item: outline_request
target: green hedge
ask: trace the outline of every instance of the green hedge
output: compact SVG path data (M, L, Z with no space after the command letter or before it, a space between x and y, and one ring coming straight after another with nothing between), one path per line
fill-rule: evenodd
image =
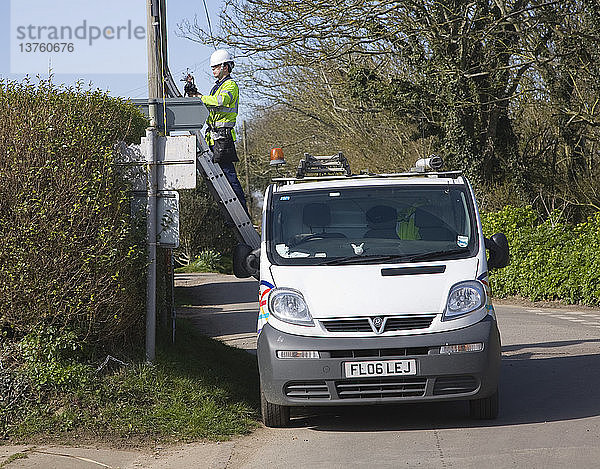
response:
M483 231L486 237L498 232L504 232L509 240L511 264L507 267L493 272L491 276L493 294L500 297L512 295L527 297L534 301L543 300L558 300L589 305L600 305L600 213L596 213L584 223L573 225L557 221L558 217L551 217L546 221L538 223L536 214L531 207L520 208L509 206L498 212L482 214Z
M0 81L0 256L0 324L5 332L18 338L40 326L71 330L88 343L106 343L132 336L142 330L145 294L145 243L130 219L130 206L127 188L113 162L113 147L118 141L139 142L147 122L134 106L99 91L57 87L45 80L38 83Z

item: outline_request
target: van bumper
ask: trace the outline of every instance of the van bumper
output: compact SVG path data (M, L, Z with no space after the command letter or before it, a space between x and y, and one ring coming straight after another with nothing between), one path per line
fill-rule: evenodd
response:
M300 406L345 405L473 399L487 397L495 392L498 384L501 355L500 337L495 319L487 315L483 320L473 325L458 330L409 336L356 338L331 338L298 336L281 332L266 324L258 337L258 358L262 390L268 402L279 405ZM344 362L399 360L416 360L416 374L408 376L345 378ZM276 355L277 350L319 351L320 359L279 359ZM483 351L440 354L440 345L453 345L483 343Z

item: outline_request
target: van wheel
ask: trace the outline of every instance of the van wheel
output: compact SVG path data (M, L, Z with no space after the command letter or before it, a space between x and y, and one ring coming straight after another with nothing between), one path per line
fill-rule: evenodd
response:
M483 420L488 419L493 419L497 418L499 411L499 394L497 388L496 391L491 395L484 398L471 400L469 403L469 412L471 418Z
M289 425L290 419L290 410L289 406L284 406L270 403L266 399L261 388L261 410L264 424L268 427L285 427Z

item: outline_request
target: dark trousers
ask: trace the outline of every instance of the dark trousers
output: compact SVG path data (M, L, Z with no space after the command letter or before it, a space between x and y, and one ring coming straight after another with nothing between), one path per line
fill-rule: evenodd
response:
M229 163L219 163L223 173L229 182L233 190L241 204L247 213L249 213L247 208L246 199L240 182L237 176L233 161Z

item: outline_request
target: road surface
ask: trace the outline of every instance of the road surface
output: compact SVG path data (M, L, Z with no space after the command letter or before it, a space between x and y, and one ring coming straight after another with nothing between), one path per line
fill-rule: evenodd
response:
M372 406L316 409L294 409L291 428L281 429L260 428L251 435L220 443L198 443L169 447L157 447L151 452L121 451L96 448L0 446L0 467L17 468L148 468L190 469L201 468L253 469L296 468L484 468L600 468L600 311L573 307L543 307L515 305L505 302L496 306L503 345L503 355L500 391L500 417L494 421L477 422L467 418L466 403L440 403L421 405ZM256 348L255 328L258 282L215 274L182 274L177 277L179 299L188 304L178 309L179 316L188 317L205 334L251 352ZM11 456L25 450L29 458L7 461Z
M503 347L502 372L500 390L500 416L497 420L480 422L467 419L466 402L370 407L299 409L292 413L292 427L285 429L259 429L254 435L235 441L226 468L339 468L358 467L381 468L415 467L432 468L595 468L600 467L600 311L585 308L520 306L504 302L496 306ZM189 279L189 287L204 299L205 305L183 310L208 335L249 350L256 347L254 332L256 313L255 295L258 287L255 281L222 277L201 286L206 279ZM188 281L181 277L180 286Z

